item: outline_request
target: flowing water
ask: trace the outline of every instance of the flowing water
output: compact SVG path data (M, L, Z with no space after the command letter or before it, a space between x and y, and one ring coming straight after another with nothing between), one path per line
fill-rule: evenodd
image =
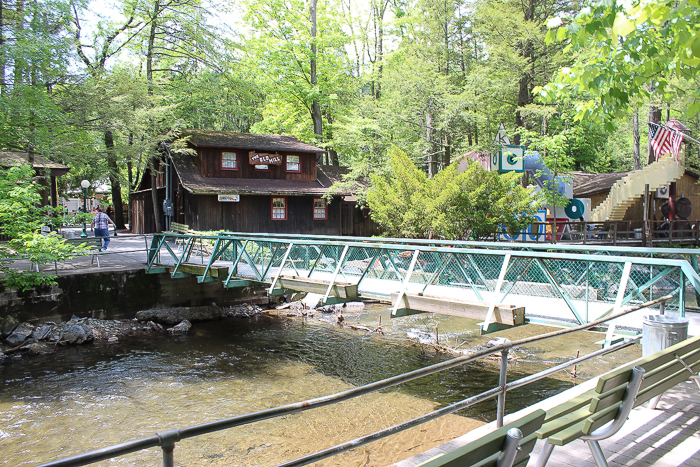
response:
M431 339L437 325L440 343L476 350L490 339L479 335L475 321L427 314L389 320L385 304L345 311L345 322L375 328L382 317L384 336L343 328L318 320L265 315L249 320L232 319L195 324L189 335L180 337L157 336L123 339L117 344L93 344L62 348L52 355L7 361L0 369L0 465L32 465L147 436L159 431L189 426L329 394L436 363L452 357L436 353L430 345L419 343ZM331 406L240 427L178 443L175 452L176 466L272 466L407 420L497 386L499 361L483 360L465 366ZM313 465L331 466L383 466L443 443L495 418L496 402L492 400ZM601 336L581 333L582 337L553 339L515 352L518 360L511 364L507 378L511 381L573 357L578 349L583 353L597 349L593 342ZM572 379L565 372L507 395L508 414L572 386ZM618 355L606 357L577 370L586 378L640 355L637 346ZM160 450L153 449L99 463L104 466L160 465ZM496 334L513 339L551 330L530 325Z

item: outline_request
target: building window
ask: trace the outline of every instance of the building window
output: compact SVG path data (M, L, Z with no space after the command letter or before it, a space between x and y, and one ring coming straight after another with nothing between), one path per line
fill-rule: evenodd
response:
M238 170L237 163L237 154L234 152L229 152L221 151L221 168L225 170Z
M328 220L327 201L325 198L318 197L314 197L313 202L313 220Z
M285 197L272 197L271 205L272 207L271 220L287 220L287 208L286 204L287 198Z
M300 160L300 156L298 155L287 155L286 158L286 171L289 172L301 172Z

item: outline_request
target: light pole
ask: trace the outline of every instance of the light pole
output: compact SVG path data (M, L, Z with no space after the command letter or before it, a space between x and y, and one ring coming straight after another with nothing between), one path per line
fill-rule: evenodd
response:
M83 212L85 213L87 212L86 207L87 189L90 185L90 182L87 180L83 180L81 183L82 190L83 194ZM86 225L85 221L83 221L81 238L85 238L88 236L86 230Z

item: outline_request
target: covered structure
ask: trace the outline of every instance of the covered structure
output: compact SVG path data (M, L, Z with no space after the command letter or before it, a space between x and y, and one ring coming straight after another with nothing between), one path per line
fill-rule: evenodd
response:
M31 155L27 152L3 150L0 150L0 167L6 169L15 166L31 165L38 177L43 188L40 192L42 200L42 205L56 207L58 206L58 200L57 177L67 174L70 169L68 166L52 161L40 155L35 154Z
M181 136L187 138L187 150L173 150L163 145L163 157L153 162L153 172L147 170L138 189L131 194L132 206L132 230L135 234L156 232L155 215L161 216L165 230L171 221L184 224L197 231L221 231L312 234L325 235L371 235L377 232L367 213L358 208L352 193L334 193L330 201L326 197L332 184L340 180L346 169L333 166L317 165L317 156L323 149L304 143L293 137L280 135L261 135L201 130L186 130ZM153 193L157 196L154 210Z

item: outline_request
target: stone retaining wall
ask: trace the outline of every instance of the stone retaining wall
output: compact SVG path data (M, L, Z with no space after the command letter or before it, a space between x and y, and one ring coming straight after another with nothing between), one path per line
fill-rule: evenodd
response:
M219 306L228 306L242 302L259 304L269 302L263 286L225 289L222 282L198 283L196 277L172 279L169 274L146 274L144 269L132 271L102 272L58 276L56 285L39 287L22 292L6 288L0 282L0 316L12 315L19 322L51 321L58 322L69 320L73 315L101 319L112 319L133 318L136 311L159 306L198 306L215 304Z

